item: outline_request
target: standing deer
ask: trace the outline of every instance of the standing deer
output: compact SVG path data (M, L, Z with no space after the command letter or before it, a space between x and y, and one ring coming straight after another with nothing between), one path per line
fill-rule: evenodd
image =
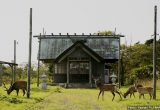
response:
M17 81L12 84L11 85L9 88L9 89L6 87L4 83L3 82L4 88L7 90L4 90L8 92L7 93L9 96L10 94L13 90L16 90L17 94L18 97L19 89L22 89L23 91L23 97L25 94L26 89L27 91L27 82L25 81Z
M137 92L137 90L136 90L135 85L131 85L126 92L127 93L123 93L125 94L123 95L125 99L130 93L130 99L132 95L135 97L134 92ZM144 87L140 84L138 84L136 87Z
M122 96L121 98L120 91L119 93L115 84L105 84L101 83L100 79L94 79L95 81L96 86L98 87L100 91L98 96L98 100L100 95L102 92L102 100L104 100L104 91L110 91L113 95L112 102L114 100L115 94L115 93L119 94L119 95L122 100Z
M150 101L152 97L153 88L151 87L137 87L135 83L135 87L137 91L138 93L139 91L139 100L143 94L143 98L144 98L144 94L149 94L150 96Z

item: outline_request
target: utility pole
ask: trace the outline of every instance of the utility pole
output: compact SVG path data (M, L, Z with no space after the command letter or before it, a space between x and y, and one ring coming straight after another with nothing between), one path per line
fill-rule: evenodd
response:
M157 60L156 55L156 42L157 28L157 6L155 6L154 11L155 12L154 19L154 34L153 47L153 99L156 99L156 58Z
M16 45L17 41L15 39L14 41L14 64L16 64ZM14 65L13 72L13 82L12 82L13 84L16 80L16 65Z
M29 31L29 53L28 62L28 66L27 79L27 98L30 98L30 77L31 63L31 57L32 43L32 8L30 8L30 22L29 26L30 24L29 28L30 26Z

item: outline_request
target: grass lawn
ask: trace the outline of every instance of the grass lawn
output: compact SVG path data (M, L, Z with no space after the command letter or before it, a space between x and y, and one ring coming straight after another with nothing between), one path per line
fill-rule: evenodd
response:
M59 91L59 87L53 86L48 86L48 88L46 91L42 91L40 86L38 89L35 85L31 85L31 98L27 98L22 96L22 91L19 92L19 96L17 98L15 90L12 92L10 96L9 97L3 89L3 87L0 87L0 110L127 110L127 106L144 106L148 105L152 106L156 106L160 105L160 90L157 90L157 100L149 100L149 95L147 94L145 95L145 99L139 99L138 94L138 93L135 94L136 98L133 97L131 98L128 97L125 99L120 100L119 96L117 93L113 102L112 100L112 94L109 92L105 92L104 97L104 101L101 100L101 96L99 100L97 100L97 96L100 90L96 89L67 89L61 88L60 91L62 92L57 92ZM128 89L124 87L123 87L119 90L123 93ZM159 109L154 109L157 110Z

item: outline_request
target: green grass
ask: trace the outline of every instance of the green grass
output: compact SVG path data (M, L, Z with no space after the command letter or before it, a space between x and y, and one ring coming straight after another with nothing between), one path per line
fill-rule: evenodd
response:
M42 91L40 86L38 89L36 86L37 85L31 85L31 94L29 99L25 96L27 95L23 96L23 93L21 89L19 92L19 96L16 95L16 91L14 91L9 95L7 95L6 90L5 92L3 87L0 87L0 110L26 110L26 108L28 108L35 105L35 104L40 102L44 100L45 97L47 97L52 94L55 88L54 88L50 86L48 88L46 91Z
M104 100L103 102L101 96L99 100L97 100L97 96L100 90L96 89L67 89L61 88L54 86L48 86L48 88L46 91L42 91L40 86L38 89L35 85L31 85L31 98L29 99L25 97L22 96L22 92L20 91L19 95L17 98L15 91L9 96L4 91L2 87L0 87L0 110L126 110L128 105L129 106L143 106L147 105L156 106L160 105L160 90L157 90L157 100L149 100L149 95L147 94L145 95L145 99L139 99L138 94L138 93L135 94L137 98L131 97L133 98L127 97L126 99L120 100L119 96L116 94L114 101L110 101L112 100L112 94L109 92L105 92L104 96ZM124 87L119 90L123 93L128 89ZM17 103L12 103L15 101Z

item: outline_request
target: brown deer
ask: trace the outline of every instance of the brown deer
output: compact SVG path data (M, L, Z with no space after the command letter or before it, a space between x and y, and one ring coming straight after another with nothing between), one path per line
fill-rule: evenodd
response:
M4 88L6 88L5 92L6 90L7 92L7 94L10 95L10 93L14 90L16 90L17 94L18 97L19 89L22 89L23 91L23 97L25 94L26 89L27 91L27 82L25 81L17 81L12 84L11 85L9 88L9 89L6 87L4 83L3 82Z
M94 79L95 81L96 86L98 87L100 91L98 96L98 100L100 95L102 92L102 100L104 100L104 91L110 91L113 95L112 102L114 100L115 94L115 93L119 94L119 95L122 100L121 94L120 96L120 91L119 93L115 84L105 84L101 83L100 79L98 78L99 79Z
M135 87L137 91L139 94L139 100L143 94L143 98L144 98L144 94L149 94L150 96L150 101L152 99L152 95L153 89L152 87L136 87L136 83L135 86Z
M135 85L131 85L126 92L127 93L123 93L125 94L123 95L125 99L130 93L130 99L132 95L135 97L134 92L138 92L137 91L135 87ZM144 87L140 84L138 84L137 87Z

